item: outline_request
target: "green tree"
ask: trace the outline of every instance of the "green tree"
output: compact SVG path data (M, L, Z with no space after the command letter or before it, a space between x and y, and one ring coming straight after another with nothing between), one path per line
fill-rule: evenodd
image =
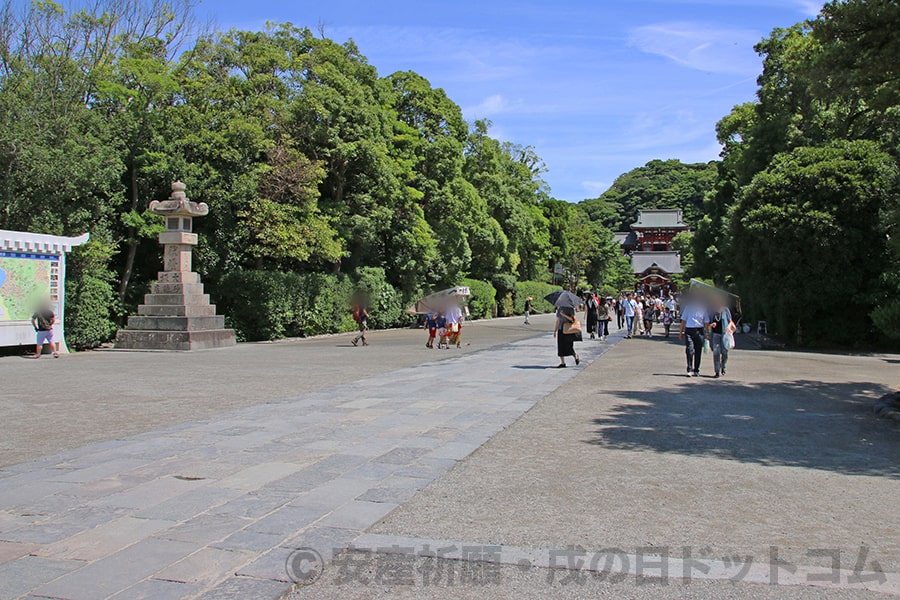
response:
M799 342L829 340L852 342L868 329L867 315L881 296L879 282L887 259L887 237L880 217L886 200L895 197L898 189L898 175L895 161L871 142L836 142L824 147L799 148L776 156L769 168L758 174L743 191L732 216L731 229L735 280L749 310L758 318L765 318L778 333ZM836 309L845 321L840 328L832 327ZM838 309L847 305L859 308L849 311Z
M703 201L706 195L714 186L717 174L716 163L684 164L677 160L654 160L618 177L610 188L598 198L582 201L581 206L591 219L614 231L626 231L635 220L640 209L681 209L688 223L694 224L704 213Z

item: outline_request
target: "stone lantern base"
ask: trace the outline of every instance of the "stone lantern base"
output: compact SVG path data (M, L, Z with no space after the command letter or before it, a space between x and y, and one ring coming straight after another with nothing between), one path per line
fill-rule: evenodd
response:
M196 272L159 272L158 281L151 284L151 293L146 295L144 304L138 306L138 315L128 317L128 327L118 332L115 344L116 349L166 350L198 350L234 346L236 342L233 329L225 329L223 316L216 315L216 307L210 303L209 295L204 293L203 286Z

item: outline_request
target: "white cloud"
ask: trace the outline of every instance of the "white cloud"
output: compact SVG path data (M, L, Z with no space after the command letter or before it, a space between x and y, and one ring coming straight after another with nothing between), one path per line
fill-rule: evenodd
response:
M712 5L717 7L728 6L748 6L756 8L768 7L795 10L804 15L813 17L817 16L824 4L825 0L644 0L651 3L656 3L690 5Z
M521 100L513 102L510 101L501 94L494 94L487 97L477 105L463 108L463 112L466 118L473 119L487 118L501 114L513 112L522 108L525 104Z
M602 181L582 181L581 184L582 189L586 192L589 197L596 197L608 190L611 186L610 182Z
M823 2L816 0L794 0L794 2L801 11L808 16L815 17L819 14L823 6Z
M763 37L757 31L728 29L691 23L660 23L638 27L630 32L628 44L646 53L660 55L688 68L713 73L740 74L746 75L758 73L760 69L760 60L753 49L753 45Z

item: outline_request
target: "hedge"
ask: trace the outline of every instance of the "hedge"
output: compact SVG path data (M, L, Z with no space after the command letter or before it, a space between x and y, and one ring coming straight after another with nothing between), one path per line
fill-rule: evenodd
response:
M495 304L496 290L490 283L483 281L471 279L463 279L461 284L470 288L471 294L468 300L468 305L471 319L483 319L492 317Z
M115 306L115 296L112 284L113 274L107 267L115 251L115 245L108 241L103 241L99 236L82 246L75 248L67 259L67 281L65 293L65 315L66 341L71 348L79 350L94 348L112 338L116 331L115 325L110 318Z
M413 321L414 317L405 313L403 299L396 289L387 282L384 269L373 267L361 267L356 274L356 280L355 291L363 293L368 299L368 311L370 315L368 323L370 328L379 329L407 325Z
M229 325L235 329L238 339L242 341L255 341L349 331L355 327L348 307L354 284L345 276L314 274L301 274L286 272L255 270L237 270L224 276L218 287L218 302L220 314L225 314Z
M524 306L527 297L532 297L532 305L534 311L547 313L555 311L555 307L543 298L553 292L558 291L560 287L548 283L531 281L515 283L514 309L517 314L524 314Z

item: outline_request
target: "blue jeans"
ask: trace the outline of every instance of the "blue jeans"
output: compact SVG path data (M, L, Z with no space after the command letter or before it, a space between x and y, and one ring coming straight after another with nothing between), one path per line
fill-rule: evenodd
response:
M713 353L714 369L716 373L724 372L727 365L728 355L728 351L723 342L723 335L721 334L713 333L711 342Z
M627 314L625 318L627 327L626 330L626 335L631 335L632 333L633 324L635 316L627 316Z

